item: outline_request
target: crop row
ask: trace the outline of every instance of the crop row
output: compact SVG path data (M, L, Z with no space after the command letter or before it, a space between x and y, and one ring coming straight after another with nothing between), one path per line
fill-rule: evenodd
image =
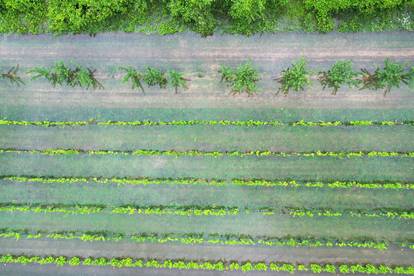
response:
M168 215L191 216L232 216L242 214L247 214L256 213L268 216L278 214L283 214L295 217L339 217L348 215L354 217L383 217L392 219L396 218L403 219L414 219L414 211L409 209L394 209L386 208L365 210L357 209L336 210L325 208L318 208L310 209L291 207L283 207L280 209L264 207L259 209L218 206L208 206L186 205L182 206L172 205L148 206L142 206L128 205L113 207L101 205L88 205L80 204L76 205L60 204L30 204L8 203L0 203L0 212L32 212L80 214L91 214L108 211L114 214L139 215Z
M13 238L17 240L22 238L27 239L43 239L45 238L59 240L70 240L75 239L83 241L121 241L126 240L141 243L177 243L190 245L201 244L240 245L280 246L293 247L346 247L385 250L389 248L390 243L386 241L378 241L365 238L357 238L350 240L345 240L337 238L323 237L324 238L306 237L294 237L290 236L280 237L253 236L247 235L225 234L183 233L140 233L129 235L119 233L105 232L93 232L63 231L59 232L33 231L17 229L0 229L0 238ZM414 249L414 243L410 240L393 243L393 245L403 247Z
M41 264L39 265L53 264L60 266L68 265L71 266L108 266L116 268L122 268L126 267L133 268L169 269L190 270L229 271L240 271L244 272L253 271L259 271L288 272L290 273L299 272L343 274L355 273L362 274L397 274L414 275L414 266L410 265L391 266L384 264L370 264L318 263L303 264L271 262L257 262L217 261L174 259L167 259L163 260L157 259L110 258L106 258L102 257L98 258L90 257L86 258L59 256L52 256L0 255L0 263L31 264Z
M213 126L217 125L224 126L240 126L244 127L273 126L296 126L319 127L344 126L390 126L407 125L414 126L414 121L372 121L366 120L344 121L317 121L315 122L302 120L293 122L270 121L250 120L242 121L220 120L184 120L162 121L150 121L146 120L142 121L98 121L95 119L91 119L87 121L26 121L6 120L0 120L0 125L38 126L43 127L84 126L92 125L107 126L183 126L204 125Z
M47 213L54 213L77 214L90 214L97 213L101 212L104 208L103 206L95 205L71 205L55 204L51 205L41 204L28 204L6 203L0 203L0 212L24 212Z
M321 188L344 189L352 188L373 189L414 189L414 183L379 183L362 183L354 181L342 181L324 182L314 181L300 182L293 180L284 180L280 181L276 180L254 179L237 179L227 180L211 179L189 178L125 178L77 177L45 177L23 176L0 176L0 179L19 182L56 183L89 183L106 184L129 185L198 185L221 186L230 185L241 186L264 187L288 187L297 188L301 187L312 188Z
M359 209L351 210L337 210L317 208L313 209L297 208L283 208L281 212L289 215L293 217L313 217L317 216L326 217L340 217L346 215L354 217L382 217L394 219L394 218L407 219L414 219L414 210L406 210L383 208L379 209L363 210L357 210ZM265 214L271 215L275 213L273 210L264 210Z
M334 96L341 87L375 90L384 90L384 96L394 88L399 88L402 83L414 88L414 67L408 67L404 64L387 59L382 67L378 67L373 71L363 68L359 71L354 71L352 61L348 60L337 61L329 70L318 72L316 76L323 88L330 88ZM61 60L52 67L35 67L28 72L35 75L31 79L44 78L54 86L58 85L78 86L85 88L103 88L102 84L95 78L96 69L75 65L66 65ZM131 83L132 89L141 90L144 94L143 81L150 87L155 86L166 88L169 84L177 94L179 88L187 89L187 82L191 80L184 77L183 73L173 70L166 71L158 68L148 67L144 73L131 66L119 67L124 73L123 82ZM258 92L257 83L261 78L259 73L249 61L234 68L222 65L219 70L221 81L227 83L233 94L245 93L252 95ZM282 71L280 76L273 77L280 85L275 95L281 92L286 95L292 90L297 92L302 91L311 84L313 72L307 68L307 61L302 59ZM5 79L16 85L25 84L18 74L18 64L4 73L0 72L0 80Z
M352 152L327 152L323 151L305 152L274 152L266 150L267 151L211 151L189 150L185 151L167 150L152 150L142 149L130 151L110 150L94 150L72 149L45 149L41 150L35 149L21 149L6 148L0 149L0 153L24 153L50 155L77 155L81 154L94 155L123 155L146 156L163 156L186 157L246 157L250 156L263 157L267 156L276 157L332 157L343 158L366 157L403 157L414 158L414 152L386 152L372 151L366 152L362 151Z

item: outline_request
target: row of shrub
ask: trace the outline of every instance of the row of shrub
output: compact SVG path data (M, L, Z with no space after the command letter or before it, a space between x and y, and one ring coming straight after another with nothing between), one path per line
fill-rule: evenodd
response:
M349 126L389 126L414 125L414 121L375 121L365 120L343 121L305 121L303 120L290 122L272 121L249 120L243 121L217 120L190 120L154 121L98 121L94 119L91 119L87 121L26 121L6 120L0 120L0 125L34 126L45 127L85 126L91 125L108 126L185 126L202 125L213 126L217 125L222 126L237 126L248 127L271 126L295 126L318 127Z
M365 68L361 69L360 72L354 71L352 62L348 60L338 61L328 70L317 73L316 77L322 85L323 89L327 88L331 90L334 96L341 87L377 90L384 90L384 96L391 91L392 88L399 88L401 84L407 84L414 89L414 66L410 68L406 68L404 64L399 63L386 59L383 67L378 67L372 72ZM250 96L259 91L256 84L260 79L258 71L253 67L251 63L245 63L234 69L226 66L222 66L219 71L222 77L221 80L226 82L231 88L232 92L238 94L246 92ZM276 94L282 92L285 96L291 91L299 92L305 90L311 83L311 79L313 72L307 68L307 60L301 59L288 68L282 71L281 76L274 78L280 85Z
M53 213L76 214L92 214L101 212L105 208L101 205L76 205L54 204L30 204L8 203L0 203L0 212L24 212L47 213Z
M357 188L368 189L414 189L414 184L408 183L379 183L364 183L353 181L342 181L324 182L316 181L300 182L293 180L277 180L255 179L238 179L226 180L212 179L190 178L121 178L85 177L43 177L21 176L2 176L0 179L4 179L19 182L55 183L93 183L106 184L129 185L198 185L221 186L229 185L259 187L280 187L299 188L303 187L310 188L322 188L345 189Z
M75 239L83 241L117 241L128 240L140 243L177 243L194 245L195 244L244 245L278 246L297 247L340 247L363 248L382 250L387 250L391 244L386 241L377 241L366 238L357 238L350 240L328 237L319 238L311 237L294 237L290 236L280 237L255 236L231 234L223 234L215 233L211 234L197 233L139 233L129 235L104 231L93 232L93 231L82 232L78 231L64 231L56 232L23 230L19 229L6 229L0 229L0 238L12 238L18 240L22 238L27 239L42 239L46 238L51 239ZM414 249L413 247L414 243L409 240L394 243L393 245Z
M348 210L337 210L317 208L310 209L302 208L291 208L287 207L282 209L282 213L284 213L294 217L309 217L311 218L316 216L329 217L339 217L348 215L354 217L381 217L395 219L393 218L406 219L414 219L414 210L406 210L386 208L365 210L352 209ZM264 210L264 214L274 214L274 211L270 210Z
M387 1L373 0L367 2L363 0L309 0L294 2L283 0L259 0L255 1L239 0L203 0L197 1L175 0L97 0L93 1L73 0L42 0L38 1L24 0L1 0L0 5L0 32L37 33L52 32L57 34L66 33L85 33L95 34L99 32L114 30L120 30L128 32L139 31L155 31L161 34L172 33L186 29L190 29L204 36L211 35L218 29L226 32L243 34L248 35L259 32L272 32L278 30L278 21L288 20L290 24L297 23L303 30L326 32L333 30L335 26L334 16L344 17L351 15L376 22L372 18L388 18L391 11L412 11L414 4L411 0L391 0Z
M102 212L107 208L110 212L115 214L142 215L168 215L191 216L230 216L237 215L241 213L249 214L253 212L258 213L263 215L286 214L293 217L313 217L317 216L332 217L338 217L348 215L354 217L379 217L407 219L414 219L414 210L385 208L364 210L358 209L335 210L326 208L315 208L311 209L290 207L283 207L282 209L266 207L257 209L220 206L213 205L209 206L188 205L182 206L175 205L145 206L127 205L115 207L110 207L102 205L90 205L80 204L76 205L60 204L30 204L8 203L0 203L0 212L33 212L77 214L92 214Z
M186 156L192 157L196 156L209 157L222 157L226 156L235 157L244 157L253 156L262 157L266 156L279 157L330 157L343 158L366 157L403 157L414 158L414 152L379 152L375 151L365 152L360 151L358 152L324 152L320 151L310 152L283 152L261 151L247 151L243 152L239 151L230 151L226 152L216 151L209 151L189 150L185 151L167 150L144 150L144 149L129 151L107 150L92 150L70 149L51 149L37 150L15 149L0 149L0 153L26 153L33 154L56 155L76 155L80 154L97 155L125 155L148 156L173 156L177 157Z
M403 64L386 59L383 67L378 67L373 71L363 68L359 72L354 71L352 62L348 60L336 62L329 70L321 71L315 76L320 82L323 88L331 89L334 96L341 87L375 90L383 90L385 95L390 92L392 88L399 88L403 83L414 88L414 66L409 68ZM77 86L85 88L103 88L102 84L97 81L94 75L96 70L78 65L67 66L62 62L58 62L53 67L47 68L39 67L28 71L34 74L33 80L42 77L54 85L67 85L73 87ZM166 88L169 83L177 94L179 88L187 88L186 82L190 80L184 77L182 73L174 70L166 72L149 66L144 73L132 67L121 67L125 74L121 81L131 83L132 89L140 89L144 94L143 81L150 87L155 86ZM261 79L259 73L249 61L235 68L223 66L218 70L221 75L221 81L227 83L233 94L245 93L252 95L258 92L257 82ZM291 91L303 91L310 85L313 72L307 68L307 62L303 58L283 71L280 76L274 79L281 85L275 94L282 92L285 96ZM17 75L18 65L5 73L0 74L0 79L8 79L11 83L19 85L24 81Z
M192 216L218 216L239 215L239 208L235 207L209 206L202 206L204 207L196 206L151 206L147 207L135 206L120 206L112 209L112 213L119 214L125 214L132 215L136 214L141 215L169 215Z
M52 256L0 255L0 263L31 264L41 264L39 265L53 264L59 266L69 265L70 266L110 266L116 268L122 268L126 267L133 268L169 269L190 270L229 271L239 271L243 272L256 271L290 272L288 273L301 272L343 274L397 274L414 275L414 266L410 265L402 265L370 264L320 263L301 264L293 263L265 262L257 262L217 261L174 259L167 259L163 260L157 259L148 259L118 258L90 257L86 258L61 256Z

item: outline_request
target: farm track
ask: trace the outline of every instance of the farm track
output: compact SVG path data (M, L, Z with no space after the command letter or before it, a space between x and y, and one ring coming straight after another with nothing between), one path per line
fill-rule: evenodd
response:
M414 184L413 154L414 150L414 93L404 86L383 97L381 92L341 89L335 97L315 83L304 92L275 96L276 85L271 79L295 60L305 56L314 72L327 68L338 59L352 59L356 68L380 66L387 57L405 63L414 61L414 36L409 33L355 34L291 34L247 37L217 35L206 39L187 34L162 37L136 34L100 34L94 38L86 36L0 36L0 68L19 64L27 85L18 88L5 85L0 86L0 228L47 232L113 232L127 236L142 233L185 235L195 233L208 237L219 235L262 237L334 238L338 240L384 242L390 244L388 249L350 247L254 245L141 242L125 239L118 241L87 241L57 238L0 238L0 254L35 255L92 256L198 260L275 261L298 263L367 263L397 265L412 265L414 250L401 246L402 241L410 244L414 239L414 225L412 220ZM59 60L77 62L97 69L97 78L103 82L105 89L94 91L64 87L54 88L44 80L29 81L27 70L35 66L48 66ZM121 75L116 70L119 65L131 65L143 70L147 66L181 70L190 79L189 88L174 95L172 90L146 89L146 96L120 82ZM217 70L220 64L234 65L250 60L262 74L258 94L252 97L229 95L229 89L219 81ZM0 266L0 275L66 275L112 275L115 271L112 267L65 267L8 264ZM154 268L140 270L127 268L115 270L119 274L172 275L222 275L222 272L168 270ZM250 272L242 275L275 275L270 272ZM224 275L241 275L229 271Z

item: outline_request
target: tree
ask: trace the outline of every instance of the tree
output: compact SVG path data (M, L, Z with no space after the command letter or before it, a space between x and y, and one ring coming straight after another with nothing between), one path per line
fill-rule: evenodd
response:
M234 70L232 68L225 66L221 66L218 73L221 73L221 81L225 81L231 87L233 95L234 94L246 92L250 96L257 92L257 88L256 84L260 79L259 74L255 68L253 68L251 63L247 62L239 66Z
M231 0L231 5L229 13L234 22L236 32L248 35L254 33L257 27L255 23L260 22L265 20L265 15L267 0Z
M174 89L176 95L178 92L178 88L182 87L182 88L186 89L187 87L187 86L186 82L190 80L185 78L184 78L182 73L175 70L171 70L167 73L169 74L169 78L168 81L170 84Z
M120 69L126 73L122 79L122 82L126 83L131 82L132 84L132 89L140 88L143 94L145 94L144 88L143 87L141 83L143 77L142 73L136 70L135 68L131 67L120 67Z
M40 67L36 67L28 72L35 75L31 79L46 78L55 88L57 85L61 86L65 84L72 87L76 87L77 86L88 89L91 87L95 89L100 89L104 86L95 78L95 74L96 70L90 68L86 68L79 65L72 66L72 68L64 64L64 62L57 62L54 66L50 68Z
M190 25L190 28L196 32L201 33L203 36L212 35L216 26L216 20L212 12L214 0L170 0L168 7L173 17L180 19L185 23Z
M8 80L12 85L20 86L20 85L24 84L23 80L18 75L19 65L16 65L11 68L5 73L1 73L0 75L0 79Z
M410 80L410 73L405 71L404 67L402 64L394 62L388 59L384 61L384 66L382 69L377 67L373 74L366 69L361 69L362 75L361 81L362 85L361 89L374 89L372 90L384 89L384 97L390 92L393 87L399 88L401 83L408 84Z
M292 89L297 92L302 91L310 84L310 73L306 67L307 63L303 58L290 67L282 71L282 75L276 79L281 85L276 94L283 92L285 96L289 93L290 89Z
M353 71L352 66L352 61L338 61L332 66L330 70L326 71L319 72L319 78L318 78L322 85L324 90L327 87L332 89L332 94L335 95L340 87L344 85L351 87L356 86L359 82L355 79L358 75L358 73Z
M167 79L164 72L158 69L151 67L147 67L147 68L143 76L143 79L145 83L149 86L154 86L158 85L161 88L165 88L167 85Z

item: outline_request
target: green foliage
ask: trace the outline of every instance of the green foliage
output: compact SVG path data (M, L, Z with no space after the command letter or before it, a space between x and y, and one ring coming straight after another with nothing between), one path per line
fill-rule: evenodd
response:
M5 120L0 120L0 125L14 125L25 126L54 127L77 126L97 125L106 126L183 126L202 125L215 126L213 125L230 126L255 127L262 126L271 126L275 127L284 126L319 127L353 126L392 126L403 125L412 126L414 125L414 121L319 121L315 122L302 120L290 122L272 121L250 120L245 121L217 120L184 120L162 121L98 121L95 119L91 119L87 121L27 121Z
M221 216L236 215L239 213L239 209L235 207L206 206L201 207L199 206L149 206L145 207L135 206L120 206L122 207L117 207L112 210L112 213L119 214L127 214L131 215L135 214L142 215L169 215L192 216Z
M377 0L304 0L185 0L167 0L163 1L133 0L0 0L0 33L14 32L21 33L87 33L94 34L104 31L115 31L120 30L128 32L138 31L147 32L155 32L161 34L169 34L190 29L204 36L213 34L217 27L227 32L249 35L260 32L272 32L276 30L288 31L292 29L291 25L295 25L295 30L302 29L309 31L315 31L315 23L318 31L327 32L335 29L334 18L340 18L340 30L355 31L364 30L373 31L396 30L414 30L414 20L406 15L412 13L413 9L412 0L389 0L385 1ZM358 19L363 17L365 21Z
M32 33L36 34L43 31L42 25L46 22L47 0L39 0L35 1L31 0L0 0L0 33L16 32L19 33Z
M322 182L316 181L298 182L294 180L277 180L255 179L233 179L228 181L224 180L214 179L188 178L113 178L91 177L87 178L83 177L61 177L57 178L43 177L11 176L1 178L11 181L27 183L25 182L46 183L85 183L106 184L129 185L205 185L214 186L233 185L240 186L263 187L286 187L295 188L299 187L312 188L346 189L358 188L361 189L414 189L414 183L405 183L391 182L383 183L379 182L363 183L355 181L344 181Z
M54 213L77 214L91 214L100 212L103 210L103 206L99 205L73 205L57 204L53 205L51 204L47 205L43 204L30 204L4 203L0 203L0 212L24 212L47 213Z
M129 21L136 22L137 18L145 16L147 11L147 1L143 0L73 0L69 1L55 0L50 0L48 3L48 12L49 28L52 32L59 33L68 33L66 32L77 33L83 32L96 33L104 30L118 17L128 18ZM134 13L134 18L129 17L132 12Z
M357 86L358 82L355 78L358 76L358 73L354 72L352 68L352 61L338 61L332 66L330 70L326 71L319 72L319 79L324 89L327 87L333 90L332 94L335 95L340 87L345 85L349 87Z
M49 68L40 67L36 67L28 72L34 75L31 79L46 78L54 87L58 86L67 85L73 87L77 86L88 89L90 88L97 89L102 89L103 87L101 83L95 78L95 74L96 70L90 68L86 68L79 65L74 66L70 67L66 65L62 62L57 62L53 67Z
M278 89L277 94L283 92L286 96L291 89L297 92L305 89L310 83L310 73L306 67L307 63L303 58L290 67L282 71L282 76L276 79L280 84L282 86Z
M203 36L212 35L216 26L216 19L213 13L213 8L214 0L169 0L168 5L169 10L172 16L183 21L190 26L191 29L203 35Z
M402 3L408 1L400 0L390 0L386 1L380 0L368 0L370 1L362 0L305 0L305 5L309 12L315 12L317 20L318 28L320 32L328 32L333 30L335 26L332 16L340 12L353 11L353 13L366 14L371 14L380 13L382 10L394 8L402 5Z
M17 65L12 67L6 72L4 72L0 73L0 80L6 80L10 82L10 84L14 85L19 86L23 84L24 86L24 83L20 76L18 76L19 65Z
M412 210L394 209L386 208L367 210L352 209L348 210L337 210L318 208L309 209L303 208L295 208L287 207L282 209L282 212L289 215L293 217L314 217L318 216L327 217L339 217L347 215L353 217L365 217L369 218L376 217L383 217L393 219L414 219L414 213Z
M231 88L233 94L239 94L245 92L250 96L257 92L257 88L256 84L259 79L259 74L255 68L254 69L250 62L242 64L235 69L225 66L220 66L219 72L221 75L221 81L225 81Z
M141 89L142 93L145 94L141 81L142 81L144 77L142 73L136 70L135 68L131 67L121 67L120 69L126 73L122 79L122 82L126 83L131 82L132 86L132 89L137 89L137 88Z
M167 84L167 80L165 72L162 71L156 68L151 67L147 67L143 77L144 82L149 86L154 86L158 85L160 89L161 88L166 88Z
M344 273L371 274L399 274L414 275L414 266L410 265L402 266L391 266L383 264L333 264L327 263L323 264L317 263L305 264L270 262L271 263L262 262L254 262L246 261L241 263L233 261L188 260L184 259L179 260L173 259L133 259L128 257L118 258L103 258L105 257L96 258L90 257L86 258L59 256L42 256L10 255L0 255L0 263L29 264L38 264L43 265L47 264L81 266L109 266L115 268L131 267L138 268L167 269L190 270L225 271L237 271L241 272L258 271L269 271L287 272L292 273L302 271L310 271L314 273L323 273L340 274Z
M260 22L265 20L265 12L267 0L231 0L231 6L229 12L229 14L232 19L234 23L234 28L236 32L248 35L254 33L257 26L255 23Z
M366 69L362 69L362 89L370 89L375 90L384 89L384 96L391 91L393 87L399 88L401 83L408 84L410 80L410 73L405 72L404 65L400 64L387 59L384 64L384 68L379 68L377 67L373 74Z
M183 73L179 72L175 70L172 70L168 71L168 83L170 84L173 89L174 87L175 94L177 94L179 88L187 89L187 84L186 82L190 80L185 78L184 79Z
M304 152L276 152L268 150L256 151L211 151L189 150L185 151L167 150L152 150L140 149L131 151L109 150L94 150L72 149L32 149L14 149L10 148L4 149L0 149L0 153L19 153L51 155L79 155L83 154L92 155L121 155L126 156L130 155L141 156L173 156L177 157L186 156L200 156L219 157L230 156L234 157L263 156L286 157L325 157L348 158L373 157L395 157L414 158L414 152L379 152L375 151L365 152L360 151L354 152L324 152L320 151Z

